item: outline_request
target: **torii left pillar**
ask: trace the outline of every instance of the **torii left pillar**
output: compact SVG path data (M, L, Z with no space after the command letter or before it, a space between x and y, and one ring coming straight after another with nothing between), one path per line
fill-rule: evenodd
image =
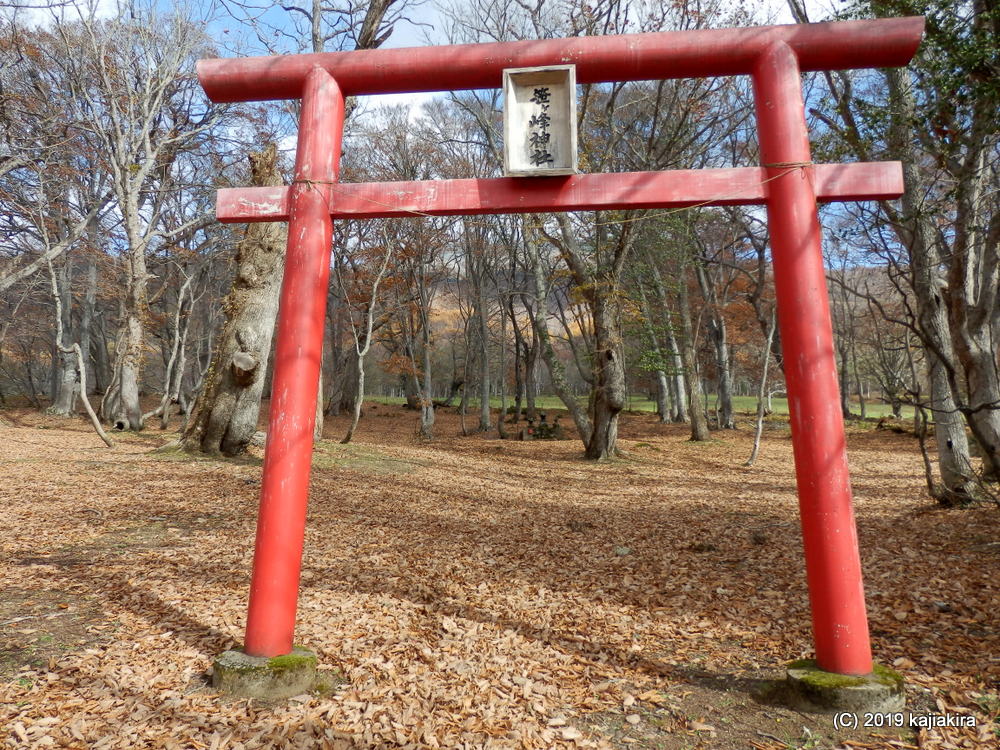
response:
M288 238L277 325L273 382L244 649L226 651L213 662L213 684L224 692L244 697L274 700L301 694L315 687L317 661L314 653L293 646L313 442L332 243L331 195L338 176L344 118L344 95L335 78L318 66L306 75L301 95L301 112L293 183L289 196Z
M344 95L334 78L318 66L307 75L303 92L293 186L291 190L287 251L279 306L272 392L244 651L254 657L272 657L292 651L297 604L321 358L314 343L322 342L329 279L332 233L330 198L338 175L344 117Z

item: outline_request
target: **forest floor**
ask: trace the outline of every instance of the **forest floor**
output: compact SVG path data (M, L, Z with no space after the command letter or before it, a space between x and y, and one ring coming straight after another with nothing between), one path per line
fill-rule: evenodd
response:
M811 639L788 427L779 421L766 431L761 456L753 469L742 465L750 449L750 421L706 444L690 444L683 426L659 425L651 414L624 415L621 428L622 459L586 463L578 440L520 442L488 436L461 437L454 413L439 413L434 442L417 441L415 415L393 405L370 406L353 445L340 446L345 419L330 419L315 457L296 640L317 652L332 689L273 704L220 698L207 681L212 659L242 638L261 468L259 454L239 461L208 460L151 451L176 436L152 428L106 449L84 421L58 419L24 409L0 410L0 703L0 746L10 748L564 748L885 748L988 748L1000 746L1000 513L993 507L946 511L929 504L923 485L921 457L913 437L856 425L849 432L849 448L875 656L905 675L910 712L972 714L977 728L835 730L830 717L799 713L754 697L764 681L782 676L784 662L811 654Z

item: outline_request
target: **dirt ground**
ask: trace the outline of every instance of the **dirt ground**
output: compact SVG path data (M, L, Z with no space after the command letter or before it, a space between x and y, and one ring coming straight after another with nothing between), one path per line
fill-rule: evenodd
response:
M849 443L875 658L905 675L910 712L972 714L976 728L915 730L905 727L836 732L830 717L798 713L759 697L764 681L778 677L785 662L812 654L788 425L769 428L757 466L741 466L750 450L750 422L708 444L691 444L683 427L658 425L652 415L625 415L621 430L624 458L599 464L583 461L578 441L518 442L488 436L460 437L455 415L439 413L435 442L417 441L415 415L395 406L369 407L354 444L339 446L345 420L329 420L315 462L296 640L316 651L335 688L272 705L221 698L207 682L212 658L242 638L261 467L259 455L239 461L196 460L152 450L175 436L155 429L118 437L116 449L106 449L84 421L60 420L27 410L0 410L0 744L9 748L563 748L990 748L1000 747L1000 514L992 507L946 512L927 503L918 448L910 436L852 427Z

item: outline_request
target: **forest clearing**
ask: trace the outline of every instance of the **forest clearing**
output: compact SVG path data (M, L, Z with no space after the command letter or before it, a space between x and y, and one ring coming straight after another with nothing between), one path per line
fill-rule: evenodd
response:
M743 467L753 435L743 428L707 443L691 443L684 425L661 425L653 414L624 414L620 438L625 457L602 463L585 461L575 440L522 442L481 435L462 437L454 410L439 414L439 438L429 443L415 438L418 416L396 405L369 404L354 443L338 444L350 418L329 419L314 459L297 638L317 651L328 686L320 692L273 704L220 698L205 677L214 656L242 639L261 468L258 449L242 460L215 460L154 451L177 433L121 434L116 449L108 451L85 423L18 408L2 411L6 461L0 464L4 528L0 616L0 722L6 747L166 748L573 747L634 748L985 748L995 746L1000 728L1000 588L995 574L1000 537L997 514L990 506L956 513L929 502L921 477L921 459L914 437L853 423L847 436L875 656L906 676L908 712L975 715L977 729L834 731L830 716L803 714L753 696L764 680L779 678L786 661L810 653L809 621L788 422L769 422L755 467Z

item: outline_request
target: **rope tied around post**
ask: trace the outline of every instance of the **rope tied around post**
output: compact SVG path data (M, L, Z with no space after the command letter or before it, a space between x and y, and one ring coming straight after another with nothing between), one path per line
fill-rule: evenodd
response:
M788 170L815 166L815 162L811 161L799 161L781 162L765 163L761 165L765 168L790 169Z

